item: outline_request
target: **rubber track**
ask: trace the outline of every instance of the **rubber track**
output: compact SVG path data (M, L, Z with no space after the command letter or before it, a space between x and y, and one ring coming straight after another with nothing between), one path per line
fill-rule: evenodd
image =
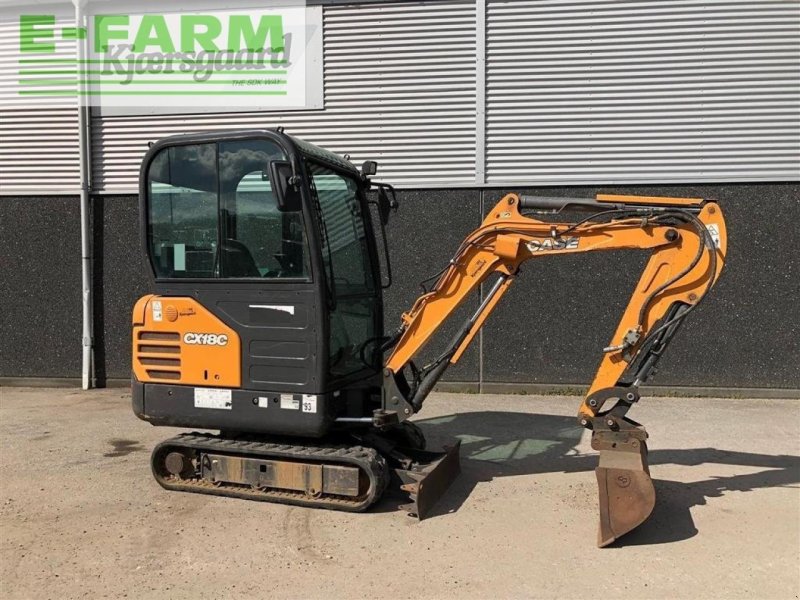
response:
M362 446L348 446L337 444L309 446L267 442L252 438L224 438L211 434L193 432L182 434L162 442L154 448L151 458L151 465L154 477L161 486L167 490L191 492L213 495L353 512L363 512L380 497L389 483L389 472L384 458L375 449ZM334 465L355 466L367 474L370 484L366 493L358 497L353 497L325 494L318 497L311 497L300 491L288 490L258 489L240 485L218 482L214 483L199 477L192 479L184 479L167 473L165 468L157 468L157 463L172 450L189 450L199 452L209 452L249 458L282 459Z

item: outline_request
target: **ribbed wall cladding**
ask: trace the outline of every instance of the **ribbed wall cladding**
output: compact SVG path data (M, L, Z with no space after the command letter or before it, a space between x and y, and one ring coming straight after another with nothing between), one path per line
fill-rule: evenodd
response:
M730 181L745 180L796 180L800 175L800 3L787 1L598 1L518 0L499 2L490 0L487 5L486 176L488 183L574 183Z
M485 180L487 184L639 183L766 181L793 181L800 178L800 8L798 1L602 0L478 0L485 14L476 15L476 2L469 0L328 5L323 7L324 110L92 118L94 191L113 194L136 193L139 162L149 142L168 135L206 130L283 125L291 133L350 157L356 163L368 158L380 161L379 178L403 187L470 186ZM0 92L0 194L78 192L77 116L74 104L55 109ZM16 22L0 19L0 85L18 77ZM62 42L58 49L68 55L75 47ZM485 41L485 73L479 55ZM485 123L479 110L485 98ZM476 31L485 18L486 30Z
M8 195L21 194L51 194L78 193L80 184L79 171L77 101L73 98L61 99L55 108L52 101L34 96L19 96L17 82L21 79L18 18L0 14L0 194ZM75 41L57 40L55 53L47 58L75 58ZM59 19L59 25L70 25L69 20Z
M204 114L190 116L93 118L93 148L95 182L105 193L128 193L136 190L139 163L149 141L173 134L228 128L284 126L288 132L341 154L349 154L356 165L367 158L379 161L379 178L400 185L440 182L470 182L474 179L475 147L475 10L473 2L430 2L325 6L323 13L323 38L325 110L318 111Z

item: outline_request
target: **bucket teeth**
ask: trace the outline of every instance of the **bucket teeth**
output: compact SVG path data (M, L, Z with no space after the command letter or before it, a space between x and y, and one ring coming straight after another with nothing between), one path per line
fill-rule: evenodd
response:
M646 433L643 428L637 427L629 430L617 431L594 431L592 441L592 447L600 452L599 465L596 469L599 497L599 514L598 547L607 546L645 521L651 513L655 504L655 491L649 472L647 458Z

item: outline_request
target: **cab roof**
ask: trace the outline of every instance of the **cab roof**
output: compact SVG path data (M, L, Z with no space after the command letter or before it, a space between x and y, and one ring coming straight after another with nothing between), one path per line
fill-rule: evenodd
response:
M303 140L277 130L291 140L300 151L307 155L324 161L332 164L343 170L349 171L356 175L359 174L358 170L350 161L339 155Z

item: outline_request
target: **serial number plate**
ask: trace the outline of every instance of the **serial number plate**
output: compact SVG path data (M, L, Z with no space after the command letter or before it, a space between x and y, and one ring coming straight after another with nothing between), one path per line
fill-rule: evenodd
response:
M195 388L194 393L194 405L196 408L215 409L219 409L232 410L232 394L231 390L219 389Z

